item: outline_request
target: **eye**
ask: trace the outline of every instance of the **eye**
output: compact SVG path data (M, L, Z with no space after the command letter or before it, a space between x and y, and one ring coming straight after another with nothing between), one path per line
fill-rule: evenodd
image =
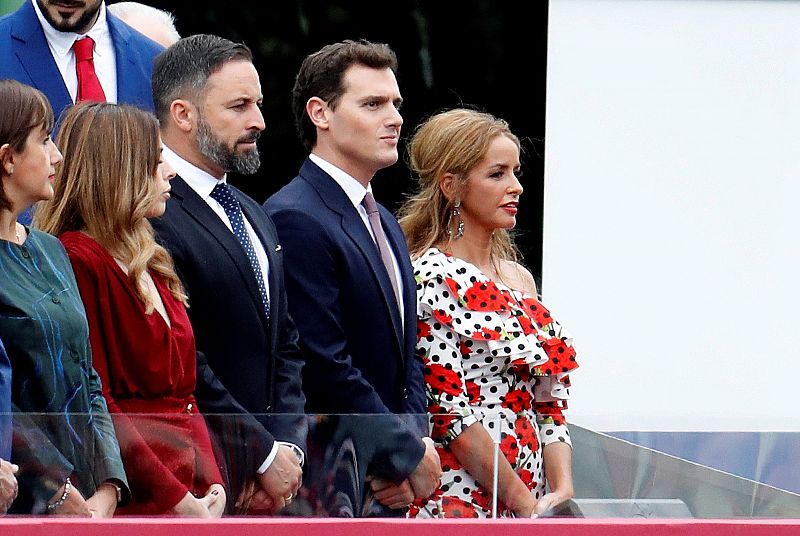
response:
M376 100L370 100L365 102L365 106L373 109L378 107L380 103Z
M514 171L514 174L518 180L524 176L524 172L522 169L518 169Z

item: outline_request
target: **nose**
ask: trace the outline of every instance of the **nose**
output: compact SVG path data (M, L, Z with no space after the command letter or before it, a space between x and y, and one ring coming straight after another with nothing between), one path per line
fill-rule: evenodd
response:
M512 173L511 185L509 185L508 192L517 196L519 196L523 193L524 189L516 174Z
M265 122L260 108L254 105L253 107L254 111L249 120L247 128L249 131L254 129L260 132L265 129Z
M51 165L55 165L59 163L63 160L63 157L59 150L52 140L49 140L48 142L50 149L50 161Z
M391 106L391 111L387 123L389 126L399 128L403 125L403 119L398 108L395 106Z
M169 181L173 179L176 175L175 171L168 162L164 161L162 164L163 174L165 180Z

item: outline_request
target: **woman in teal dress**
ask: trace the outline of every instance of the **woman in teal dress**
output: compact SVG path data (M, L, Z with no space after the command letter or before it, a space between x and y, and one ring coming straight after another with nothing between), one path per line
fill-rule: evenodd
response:
M14 81L0 79L0 186L0 332L13 370L11 401L14 414L14 433L11 460L18 465L19 494L8 512L110 517L119 503L127 500L129 492L117 442L97 374L92 366L87 320L70 262L61 244L55 237L19 224L16 217L35 203L52 197L55 166L63 159L50 138L53 121L53 112L45 96L37 90Z

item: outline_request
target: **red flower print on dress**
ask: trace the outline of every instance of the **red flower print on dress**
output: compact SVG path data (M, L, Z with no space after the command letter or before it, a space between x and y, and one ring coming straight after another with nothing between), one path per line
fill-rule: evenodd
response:
M545 416L550 419L551 419L554 424L561 425L565 424L565 419L562 413L562 406L557 402L538 402L534 404L535 411L540 415ZM564 409L566 406L566 402L562 401L563 407Z
M473 338L485 340L501 340L502 335L499 331L495 330L485 327L484 327L479 330L473 333Z
M543 365L547 374L557 373L566 373L578 367L575 358L576 353L573 347L567 345L564 341L558 338L554 338L544 342L543 347L549 358L549 362Z
M471 491L470 495L472 499L472 503L484 510L490 515L491 515L492 498L490 493L483 487L479 487L479 488Z
M444 447L436 447L436 450L439 455L441 468L445 471L454 470L459 470L462 466L454 454L448 448Z
M419 320L417 322L417 341L427 337L431 334L431 329L430 325L426 322Z
M464 342L463 340L459 342L459 350L461 355L465 357L469 357L470 356L472 351L471 351L470 347L466 345L465 340Z
M479 405L481 401L481 396L480 389L479 385L475 382L468 379L465 383L469 400L469 405Z
M502 406L512 410L515 413L519 413L526 409L530 408L532 399L531 394L526 391L520 389L516 389L508 392L502 399Z
M536 485L536 483L533 478L533 473L526 469L521 469L516 472L520 478L529 490L533 490Z
M447 277L446 276L445 281L446 283L453 295L456 297L460 296L460 286L454 279Z
M465 292L464 297L467 307L472 310L485 312L490 311L504 311L508 310L507 300L493 281L477 281Z
M534 320L540 328L550 324L553 322L552 318L548 309L543 306L539 301L534 298L525 298L520 303L523 309L527 312L528 316Z
M435 363L425 366L425 380L428 386L436 393L444 393L454 395L461 395L463 387L462 381L458 373L451 369L447 368L440 364Z
M529 365L525 361L525 360L521 358L516 360L515 360L509 365L508 370L509 373L514 375L519 381L526 382L530 382L533 376Z
M438 309L433 312L435 318L441 323L447 326L452 327L453 318L442 309Z
M522 414L516 418L514 427L518 441L522 445L532 451L537 451L539 444L534 425L526 415Z
M473 504L467 502L454 496L444 496L442 499L442 507L445 517L460 518L477 518L478 514Z
M500 449L501 451L512 466L512 467L516 465L519 453L519 448L516 437L510 434L502 433L502 437L500 445Z
M529 335L535 331L532 321L528 317L524 315L519 315L521 316L517 316L517 320L519 323L523 333L526 335Z
M435 441L439 441L440 442L448 438L452 424L457 417L458 416L452 413L448 413L446 409L437 404L428 405L428 411L431 416L433 424L431 432L431 438Z

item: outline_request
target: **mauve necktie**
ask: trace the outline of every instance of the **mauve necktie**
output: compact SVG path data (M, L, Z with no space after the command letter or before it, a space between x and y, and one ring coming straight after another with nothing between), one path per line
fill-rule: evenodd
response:
M222 206L230 221L234 234L242 246L249 260L255 275L261 297L267 318L269 318L270 312L269 300L263 278L263 274L254 249L246 228L240 204L226 183L220 182L214 187L210 195L214 199Z
M78 82L78 86L76 102L80 102L85 100L105 102L106 98L103 90L94 68L93 55L94 41L89 37L74 41L73 48L76 59L76 70Z
M389 245L381 223L380 216L377 204L372 193L367 191L362 203L366 210L369 222L384 265L390 279L399 307L400 301L399 285L397 281Z

